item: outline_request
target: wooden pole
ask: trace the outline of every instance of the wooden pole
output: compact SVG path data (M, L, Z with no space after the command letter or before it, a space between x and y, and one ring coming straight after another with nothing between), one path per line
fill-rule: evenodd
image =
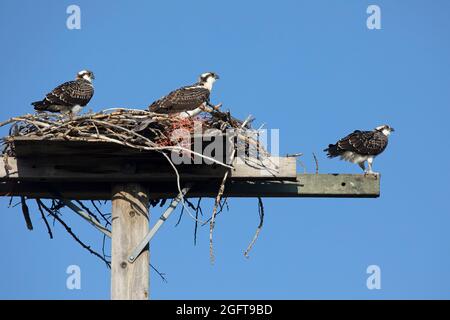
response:
M115 185L112 191L112 247L111 276L111 298L114 300L147 300L149 297L149 253L148 246L132 264L128 262L128 256L144 237L148 231L149 226L148 193L142 185L134 183Z

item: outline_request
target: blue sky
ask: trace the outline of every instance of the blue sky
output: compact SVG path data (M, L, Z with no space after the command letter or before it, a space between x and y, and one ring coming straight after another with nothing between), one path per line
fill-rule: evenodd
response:
M111 107L142 108L173 88L193 82L201 72L213 70L222 77L213 90L212 102L221 102L241 119L250 113L270 128L280 128L281 153L304 152L304 164L313 171L312 151L318 154L321 172L360 173L357 166L326 158L321 150L329 143L356 129L370 129L386 122L396 129L386 152L375 161L374 169L382 173L382 196L378 199L265 199L266 217L264 228L248 260L242 254L258 225L257 199L230 199L230 210L219 217L215 229L216 264L210 266L208 248L208 227L200 228L197 246L193 246L193 221L186 215L175 229L176 217L170 219L151 244L151 262L165 274L169 283L165 283L152 271L151 296L155 299L264 298L289 299L450 298L450 216L448 198L450 173L447 167L450 106L450 25L448 0L393 0L225 1L101 1L23 1L1 0L0 7L1 119L32 112L30 104L62 81L72 79L78 70L86 68L94 70L96 93L89 106L95 111ZM50 240L35 206L31 206L35 231L26 230L20 208L7 208L9 199L1 198L0 234L2 254L0 266L0 298L109 299L109 274L103 264L76 244L59 225L54 228L55 239ZM70 212L63 215L84 240L100 249L102 237ZM82 290L66 290L66 267L73 264L80 265L82 274ZM371 4L380 5L382 14L382 30L368 30L366 8ZM81 30L68 30L66 9L72 3L81 7ZM381 290L368 290L366 268L373 263L381 268Z

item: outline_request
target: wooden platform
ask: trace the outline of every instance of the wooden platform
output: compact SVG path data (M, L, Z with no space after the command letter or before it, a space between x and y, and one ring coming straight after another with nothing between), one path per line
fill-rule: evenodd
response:
M313 197L350 198L377 198L380 194L380 177L359 175L337 174L298 174L296 181L272 181L268 180L246 181L230 181L225 187L225 196L230 197ZM15 196L22 195L32 198L55 198L56 192L67 199L90 200L110 200L112 184L107 182L77 183L68 181L64 182L43 182L36 181L32 182L8 181L3 177L0 180L0 196ZM146 183L151 198L174 198L178 192L175 183L159 182L161 183ZM219 185L219 181L196 183L187 196L192 198L197 197L216 197Z
M57 193L68 199L111 199L111 187L118 183L129 183L138 182L148 188L152 198L171 198L177 195L176 174L167 160L159 153L152 151L141 151L112 143L57 140L45 140L17 138L14 142L16 157L0 158L0 196L24 195L31 198L54 198ZM215 197L222 178L226 170L231 170L225 193L229 197L364 197L369 198L378 197L380 193L380 185L379 176L325 174L296 174L296 159L292 157L275 157L263 160L253 159L245 161L239 158L233 159L233 170L216 164L187 164L177 165L182 184L191 183L193 187L188 197Z
M152 151L143 151L112 143L89 141L45 140L24 138L20 137L13 139L16 158L9 158L4 162L8 166L0 166L0 178L5 177L9 181L47 181L51 182L64 181L80 182L84 181L95 182L153 182L176 181L176 174L173 168L166 158L158 152ZM215 154L213 158L220 162L228 162L235 168L231 170L231 179L249 179L296 180L296 158L278 157L273 157L262 160L251 158L244 161L237 157L230 162L225 150L220 154ZM203 181L222 178L227 168L200 158L192 159L187 155L188 164L181 164L176 166L181 178L184 182ZM217 136L203 143L201 148L205 149L215 139L224 139L224 136ZM174 152L174 158L180 157L178 152Z

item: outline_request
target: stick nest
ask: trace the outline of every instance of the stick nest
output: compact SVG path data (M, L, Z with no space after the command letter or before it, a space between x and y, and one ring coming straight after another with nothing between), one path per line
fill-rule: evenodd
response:
M178 141L172 138L174 132L181 129L194 134L194 123L200 123L202 132L211 129L215 129L224 132L230 129L237 129L242 127L243 121L233 118L229 112L223 112L216 110L193 117L182 117L171 115L157 114L146 110L124 109L108 109L100 112L73 117L45 113L31 114L18 117L14 117L4 122L0 123L0 127L11 124L9 135L2 140L4 144L3 153L9 156L14 156L12 141L14 137L22 137L46 139L60 139L75 141L109 142L144 150L163 150L167 147L173 147L178 145Z

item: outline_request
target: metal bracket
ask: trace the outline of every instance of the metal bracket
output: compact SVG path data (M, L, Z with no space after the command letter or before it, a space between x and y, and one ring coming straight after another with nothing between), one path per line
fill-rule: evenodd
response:
M94 227L101 232L110 238L111 238L111 231L100 223L96 221L96 220L83 210L76 205L70 200L65 199L61 197L59 197L60 202L61 201L69 208L81 217L87 221Z
M132 264L141 253L162 225L168 218L178 205L179 203L186 194L190 190L191 186L188 186L182 189L181 193L177 195L177 197L173 199L170 205L166 210L160 217L153 227L149 231L141 242L136 247L128 258L128 261Z

